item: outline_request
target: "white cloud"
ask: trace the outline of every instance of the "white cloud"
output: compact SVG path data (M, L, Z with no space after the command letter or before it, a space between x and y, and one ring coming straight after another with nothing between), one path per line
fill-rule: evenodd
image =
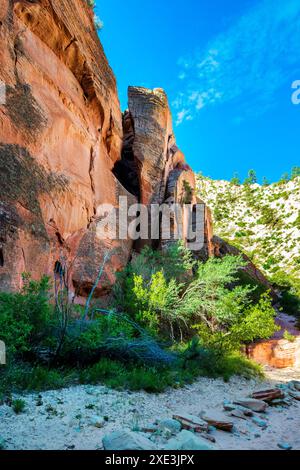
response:
M184 120L188 120L189 121L193 119L193 118L190 113L189 110L185 109L183 109L177 113L176 118L176 124L177 126L181 124Z
M244 113L257 114L264 112L272 106L276 98L276 91L286 83L290 86L291 81L300 77L299 45L300 41L300 0L261 0L241 17L226 31L218 36L203 50L196 53L190 58L182 58L177 62L182 69L180 75L185 77L184 87L174 101L174 107L179 110L180 117L176 121L180 123L206 107L239 99Z

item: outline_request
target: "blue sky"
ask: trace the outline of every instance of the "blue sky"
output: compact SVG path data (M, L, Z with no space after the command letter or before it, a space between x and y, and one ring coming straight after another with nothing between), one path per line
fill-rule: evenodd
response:
M255 168L260 179L265 175L272 183L293 166L300 166L299 149L300 117L300 105L293 105L291 99L293 82L300 79L300 0L146 0L142 2L138 0L96 0L96 13L105 24L100 36L107 56L116 76L122 109L127 107L127 88L130 84L152 88L161 87L167 91L173 115L174 127L178 144L185 154L188 162L195 170L217 179L229 179L237 171L243 180L250 168Z

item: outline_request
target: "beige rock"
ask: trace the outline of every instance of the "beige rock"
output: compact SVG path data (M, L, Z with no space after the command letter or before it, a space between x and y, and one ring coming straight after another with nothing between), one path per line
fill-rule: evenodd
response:
M196 416L187 414L180 414L182 413L173 415L173 418L181 423L183 429L188 430L190 430L196 432L207 432L209 427L207 422L200 418Z
M295 391L291 390L289 390L289 395L295 399L295 400L300 401L300 392Z
M236 404L243 406L243 407L248 408L252 411L259 412L264 412L268 406L265 402L261 400L253 399L242 398L235 401L233 402Z
M202 419L208 423L210 425L222 430L227 431L231 431L234 425L233 421L228 419L228 418L225 414L214 411L208 411L201 413L201 415Z

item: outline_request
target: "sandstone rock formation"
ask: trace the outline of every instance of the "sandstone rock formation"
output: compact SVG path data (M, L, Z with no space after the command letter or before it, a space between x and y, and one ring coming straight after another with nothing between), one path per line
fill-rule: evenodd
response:
M268 365L272 367L278 368L299 367L300 363L300 336L293 342L283 339L273 339L256 342L249 347L248 352L249 357L259 363L264 365Z
M89 294L106 252L113 253L95 294L100 296L108 292L115 279L115 273L127 263L133 247L132 240L99 239L96 226L102 216L98 209L103 204L110 204L118 210L119 196L128 196L128 204L140 201L145 204L167 201L182 202L189 194L190 204L196 204L194 175L176 145L167 98L162 89L129 88L129 110L122 117L113 73L108 64L93 23L93 13L84 0L66 0L16 1L2 0L0 7L0 80L6 85L6 102L0 106L0 290L18 289L22 284L22 272L29 272L37 279L43 274L51 275L57 262L64 258L71 266L72 287L83 297ZM212 253L212 236L211 221L208 209L204 208L205 221L204 246L201 255L205 257ZM153 243L148 239L142 243Z
M1 223L0 241L3 265L0 269L0 289L18 288L21 283L21 272L28 271L38 278L44 273L51 274L56 261L62 256L75 261L73 268L73 284L84 293L93 283L104 253L115 243L116 252L106 270L102 286L104 290L114 280L114 272L127 262L131 248L131 242L98 241L95 230L97 207L103 203L118 204L118 194L128 194L112 172L115 163L120 157L122 145L122 118L117 95L115 79L106 59L93 24L93 13L82 0L45 0L37 2L3 0L0 7L0 78L6 85L6 103L1 107L0 130L1 143L0 147L1 197L0 217Z

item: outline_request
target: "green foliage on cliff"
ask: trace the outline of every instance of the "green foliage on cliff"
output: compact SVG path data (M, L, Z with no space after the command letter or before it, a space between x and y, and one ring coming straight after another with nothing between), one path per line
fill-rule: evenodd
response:
M300 279L300 227L299 220L300 186L299 168L294 168L284 181L264 185L254 184L254 179L246 184L236 184L236 180L231 182L213 180L199 175L197 179L198 194L212 210L215 234L221 237L247 254L251 259L267 276L272 277L278 272L283 271L288 275L296 279Z

